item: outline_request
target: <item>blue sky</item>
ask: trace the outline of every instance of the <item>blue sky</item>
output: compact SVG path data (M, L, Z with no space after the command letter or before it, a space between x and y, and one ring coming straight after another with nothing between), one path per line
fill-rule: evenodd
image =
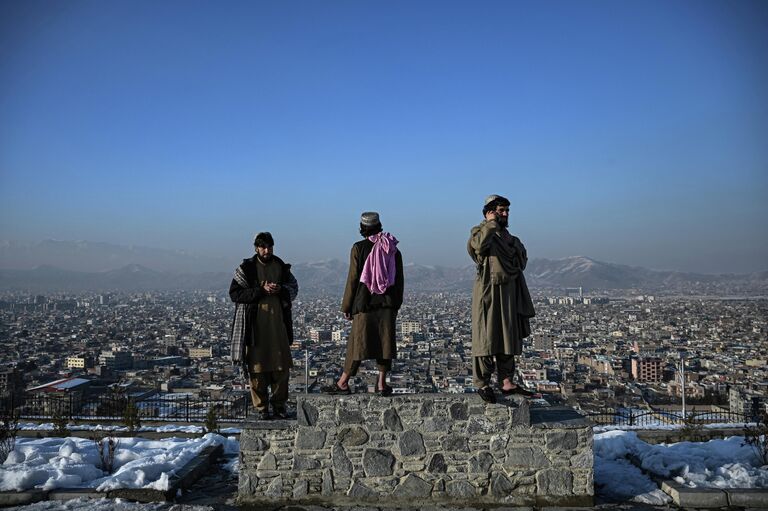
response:
M295 262L345 256L356 239L359 212L378 209L386 228L399 237L406 261L450 265L468 264L464 246L470 227L478 222L484 196L496 192L512 199L511 228L526 244L532 258L585 255L602 260L658 268L713 272L743 272L768 269L768 2L722 1L373 2L7 1L0 2L0 240L81 239L187 250L234 259L249 255L253 232L270 229L276 237L278 253Z

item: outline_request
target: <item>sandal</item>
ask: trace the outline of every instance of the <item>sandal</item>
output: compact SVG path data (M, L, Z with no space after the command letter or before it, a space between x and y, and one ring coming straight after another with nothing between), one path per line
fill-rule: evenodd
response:
M388 385L385 385L384 388L380 389L376 389L375 392L378 395L384 397L388 397L392 395L393 393L393 388Z
M531 397L535 394L519 385L515 385L512 389L500 389L503 395L511 395L515 394L520 395L524 397Z
M322 393L330 394L332 395L351 394L351 390L348 384L346 388L340 388L335 382L334 384L326 385L320 388Z

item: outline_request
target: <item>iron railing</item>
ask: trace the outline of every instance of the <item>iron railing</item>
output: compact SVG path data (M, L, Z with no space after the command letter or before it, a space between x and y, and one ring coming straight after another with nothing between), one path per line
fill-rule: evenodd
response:
M724 410L700 411L693 409L685 414L676 410L652 409L609 408L584 413L597 425L649 426L678 425L683 425L687 423L706 424L737 424L749 422L754 422L758 419L750 415Z
M129 402L137 406L139 418L149 420L187 422L202 422L211 408L215 408L217 420L221 422L235 422L247 419L249 414L249 399L245 396L235 399L218 399L202 398L180 394L153 395L146 398L137 399L124 396L110 394L86 397L76 394L30 394L22 397L10 396L0 399L0 413L6 414L13 410L17 413L20 419L52 419L58 416L76 420L123 420Z

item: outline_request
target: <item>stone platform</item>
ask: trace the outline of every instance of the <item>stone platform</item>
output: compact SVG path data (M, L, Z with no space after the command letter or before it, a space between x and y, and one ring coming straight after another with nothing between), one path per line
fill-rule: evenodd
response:
M245 505L317 504L322 505L374 505L380 507L409 507L448 504L454 507L519 506L591 506L593 502L593 473L592 430L589 422L571 410L558 408L531 414L526 401L521 399L502 399L495 405L486 404L476 394L420 394L383 398L368 393L344 396L310 395L297 397L297 421L257 421L246 424L241 435L241 460L237 503Z

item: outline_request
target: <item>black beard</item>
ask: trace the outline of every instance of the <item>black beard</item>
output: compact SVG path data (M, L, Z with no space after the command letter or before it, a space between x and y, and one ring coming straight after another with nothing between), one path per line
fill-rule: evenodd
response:
M257 257L262 263L266 263L270 261L272 259L272 255L265 256L257 255Z
M498 220L499 225L504 228L506 228L508 225L508 218L503 217L499 217Z

